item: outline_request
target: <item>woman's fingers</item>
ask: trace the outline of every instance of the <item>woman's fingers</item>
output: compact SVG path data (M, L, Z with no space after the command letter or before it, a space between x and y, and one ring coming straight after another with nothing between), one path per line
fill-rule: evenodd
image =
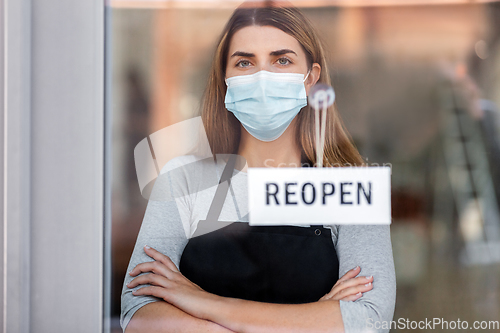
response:
M134 276L135 276L141 273L152 272L156 274L164 275L168 274L167 272L168 270L166 266L159 262L155 261L150 261L152 262L144 262L139 264L135 267L129 272L129 275Z
M146 253L156 261L151 262L147 262L139 264L135 267L128 273L132 276L135 276L141 273L148 272L152 272L163 275L169 278L173 278L175 275L170 274L171 272L180 273L175 265L169 257L150 247L146 246L145 245L144 249Z
M347 301L354 301L362 297L362 292L358 292L357 294L351 295L343 298L340 300Z
M353 278L346 280L342 281L334 286L330 292L324 296L327 299L333 298L339 300L349 296L355 295L359 292L367 292L373 288L373 276L366 277L362 276L360 277Z
M185 277L178 271L172 271L162 263L155 260L156 261L142 263L137 265L129 274L136 277L132 281L127 284L127 288L133 288L140 284L153 284L164 287L168 287L167 282L173 282L184 285L192 286L199 290L203 290L202 288ZM148 274L139 275L142 273L150 273ZM156 282L158 281L162 283Z
M156 274L152 273L148 273L137 277L127 284L128 289L129 288L133 288L139 285L148 284L161 287L164 288L168 288L171 284L170 280L163 276Z
M338 300L342 299L349 296L354 295L360 292L365 293L373 288L372 280L373 282L373 277L357 277L359 278L352 279L343 283L339 285L330 292L331 297Z
M142 273L146 273L151 272L164 277L171 279L175 279L179 273L172 271L168 268L162 263L157 261L153 261L151 262L147 262L139 264L128 274L132 276L136 276Z
M323 296L320 300L326 300L331 298L334 294L334 293L338 291L339 290L335 289L339 284L341 284L346 281L354 278L359 274L360 270L361 270L359 266L357 266L347 272L339 279L337 281L335 284L332 288L330 292Z
M145 253L147 254L154 259L162 263L171 270L175 272L179 272L178 268L176 266L169 257L154 249L146 245L144 248Z
M334 299L340 300L345 298L359 293L359 292L364 293L373 289L373 285L371 282L363 285L357 285L343 289L334 294L332 297Z
M166 299L168 295L165 289L161 287L155 286L148 286L140 288L134 291L133 290L133 295L137 296L144 295L154 296L159 298L162 299Z
M152 272L169 278L173 278L176 273L171 270L168 268L162 263L158 261L153 261L151 262L146 262L138 264L136 267L129 272L129 275L134 276L136 276L142 273Z
M339 299L328 294L324 295L319 301L332 300L330 299L337 300L350 301L354 301L362 297L363 294L360 290L360 292L346 296L340 299Z
M342 282L355 277L359 274L360 270L360 268L361 267L357 266L356 267L350 270L346 273L338 280L334 286L334 287Z
M173 274L178 274L181 278L174 281L160 275L153 273L149 273L135 277L127 286L129 288L137 288L131 292L135 296L140 296L147 295L157 297L167 302L192 315L197 316L203 307L202 303L208 294L196 285L178 273L170 272Z

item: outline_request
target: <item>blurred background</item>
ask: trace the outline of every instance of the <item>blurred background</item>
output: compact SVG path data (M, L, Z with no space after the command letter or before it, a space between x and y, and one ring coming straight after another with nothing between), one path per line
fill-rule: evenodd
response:
M417 321L435 317L450 321L500 320L500 112L500 3L465 1L331 1L291 1L301 8L319 32L325 45L339 110L359 150L368 163L390 163L392 167L392 241L397 280L397 299L394 319L405 318ZM134 163L134 146L148 135L165 127L200 114L200 102L218 36L233 10L241 1L133 1L115 0L111 2L112 18L109 40L112 53L112 175L112 311L114 331L119 332L120 295L124 276L142 220L147 202L140 194Z

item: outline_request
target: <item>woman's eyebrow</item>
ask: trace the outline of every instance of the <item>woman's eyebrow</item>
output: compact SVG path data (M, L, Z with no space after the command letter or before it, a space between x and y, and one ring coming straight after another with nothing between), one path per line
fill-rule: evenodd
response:
M238 51L234 52L231 56L231 58L236 56L249 57L255 57L255 54L246 52Z
M280 50L274 51L269 54L272 56L278 56L286 54L291 53L295 54L297 56L296 52L292 51L294 50L286 49L282 49Z
M296 52L290 49L279 49L281 50L277 50L270 53L271 56L278 56L290 53L294 54L297 56ZM231 56L231 58L237 56L248 57L250 58L255 57L255 54L247 52L239 51L235 51Z

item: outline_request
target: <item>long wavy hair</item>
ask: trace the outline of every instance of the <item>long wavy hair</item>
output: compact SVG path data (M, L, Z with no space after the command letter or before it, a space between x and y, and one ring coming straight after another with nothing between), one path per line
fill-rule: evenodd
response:
M273 26L294 37L300 44L305 52L309 67L314 63L318 63L321 67L319 83L331 84L330 76L326 62L324 49L316 33L311 24L298 9L292 6L277 5L272 2L266 2L265 6L249 6L245 3L235 10L225 27L218 42L202 104L202 118L210 146L213 154L236 154L239 146L241 131L240 123L233 114L226 109L224 101L226 93L225 75L230 42L234 34L239 30L248 26ZM328 108L323 163L324 167L363 165L363 159L354 145L344 126L335 104ZM316 164L316 159L314 123L314 113L308 104L297 114L296 131L296 138L297 144L301 149L301 162L311 166Z

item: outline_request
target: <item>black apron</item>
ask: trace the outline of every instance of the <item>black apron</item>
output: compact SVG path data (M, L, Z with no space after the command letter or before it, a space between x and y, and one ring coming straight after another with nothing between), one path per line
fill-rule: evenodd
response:
M181 257L179 268L183 275L206 291L221 296L272 303L291 304L305 303L317 301L331 290L338 279L339 264L337 254L332 241L331 230L320 226L301 227L297 226L251 226L245 222L235 222L217 230L192 238L188 242ZM230 177L227 170L234 166L230 160L221 178L221 183L226 180L230 183ZM200 225L207 222L200 220Z
M190 239L183 252L180 263L180 270L183 275L206 291L221 296L273 303L304 303L316 301L329 292L338 279L339 265L330 230L321 226L302 227L288 226L251 226L243 222L235 222L221 229Z

